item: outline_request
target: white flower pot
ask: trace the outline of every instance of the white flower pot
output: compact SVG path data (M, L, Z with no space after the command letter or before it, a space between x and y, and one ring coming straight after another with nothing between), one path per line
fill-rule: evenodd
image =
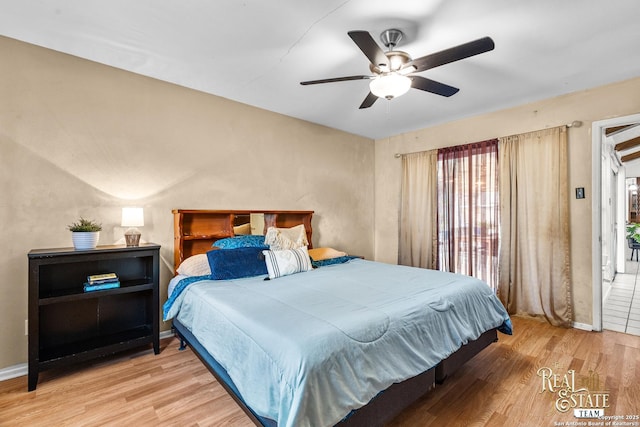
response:
M99 232L72 232L72 236L73 244L75 249L80 250L94 249L97 245L99 238Z

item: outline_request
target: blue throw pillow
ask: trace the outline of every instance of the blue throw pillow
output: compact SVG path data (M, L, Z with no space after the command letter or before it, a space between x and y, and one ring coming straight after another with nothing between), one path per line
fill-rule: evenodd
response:
M249 247L258 247L262 249L268 249L268 245L265 245L265 237L261 235L241 235L239 236L230 237L218 240L212 244L214 246L223 249L231 249Z
M317 260L319 261L312 260L312 264L314 268L320 267L337 264L345 263L351 260L352 259L361 258L357 256L342 256L340 257L333 258L322 260Z
M265 261L262 252L263 248L244 247L240 248L220 250L213 250L206 253L211 270L211 280L227 280L268 274Z

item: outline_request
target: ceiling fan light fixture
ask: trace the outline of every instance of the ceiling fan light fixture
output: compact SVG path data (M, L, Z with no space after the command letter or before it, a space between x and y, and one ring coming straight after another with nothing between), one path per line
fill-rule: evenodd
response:
M414 59L406 52L395 50L398 43L403 37L402 31L395 29L388 29L381 34L381 40L388 50L384 52L367 31L357 30L348 32L349 36L369 61L370 75L357 75L299 82L303 85L308 85L366 79L370 79L370 91L358 108L365 109L371 107L378 98L384 98L389 100L402 95L412 88L446 97L452 96L458 92L458 88L451 86L414 74L490 51L495 48L495 44L490 37L485 37L434 53Z
M411 80L409 77L395 73L389 73L377 77L370 82L370 92L380 98L384 98L389 100L400 96L406 93L411 88Z

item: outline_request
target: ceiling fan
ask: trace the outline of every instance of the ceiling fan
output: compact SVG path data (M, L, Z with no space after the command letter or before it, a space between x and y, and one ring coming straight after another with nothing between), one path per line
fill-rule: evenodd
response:
M382 42L388 51L384 52L377 44L369 33L365 31L349 31L348 34L351 38L370 61L369 67L372 75L358 75L300 82L301 85L308 85L346 81L367 79L371 80L369 93L360 106L360 109L371 107L378 98L392 99L406 93L410 88L414 88L447 97L454 95L460 89L414 74L430 69L489 51L493 50L495 46L493 41L489 36L415 59L405 52L394 49L403 37L402 31L395 29L389 29L381 33L380 37Z

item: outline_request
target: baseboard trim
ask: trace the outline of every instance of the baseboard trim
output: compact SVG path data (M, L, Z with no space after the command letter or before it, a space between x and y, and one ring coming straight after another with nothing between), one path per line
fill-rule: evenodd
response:
M161 340L163 339L172 337L174 334L172 330L170 328L169 330L165 330L160 332L159 335L159 339Z
M573 322L572 325L573 328L579 329L587 331L593 331L593 326L589 324L580 323L578 322Z
M10 366L6 368L0 369L0 381L3 381L26 375L28 374L28 367L27 363L21 363L21 364Z
M26 376L28 373L28 364L26 363L19 364L0 369L0 381L4 381L22 376ZM169 338L173 336L173 332L170 330L160 331L159 338L162 339Z

